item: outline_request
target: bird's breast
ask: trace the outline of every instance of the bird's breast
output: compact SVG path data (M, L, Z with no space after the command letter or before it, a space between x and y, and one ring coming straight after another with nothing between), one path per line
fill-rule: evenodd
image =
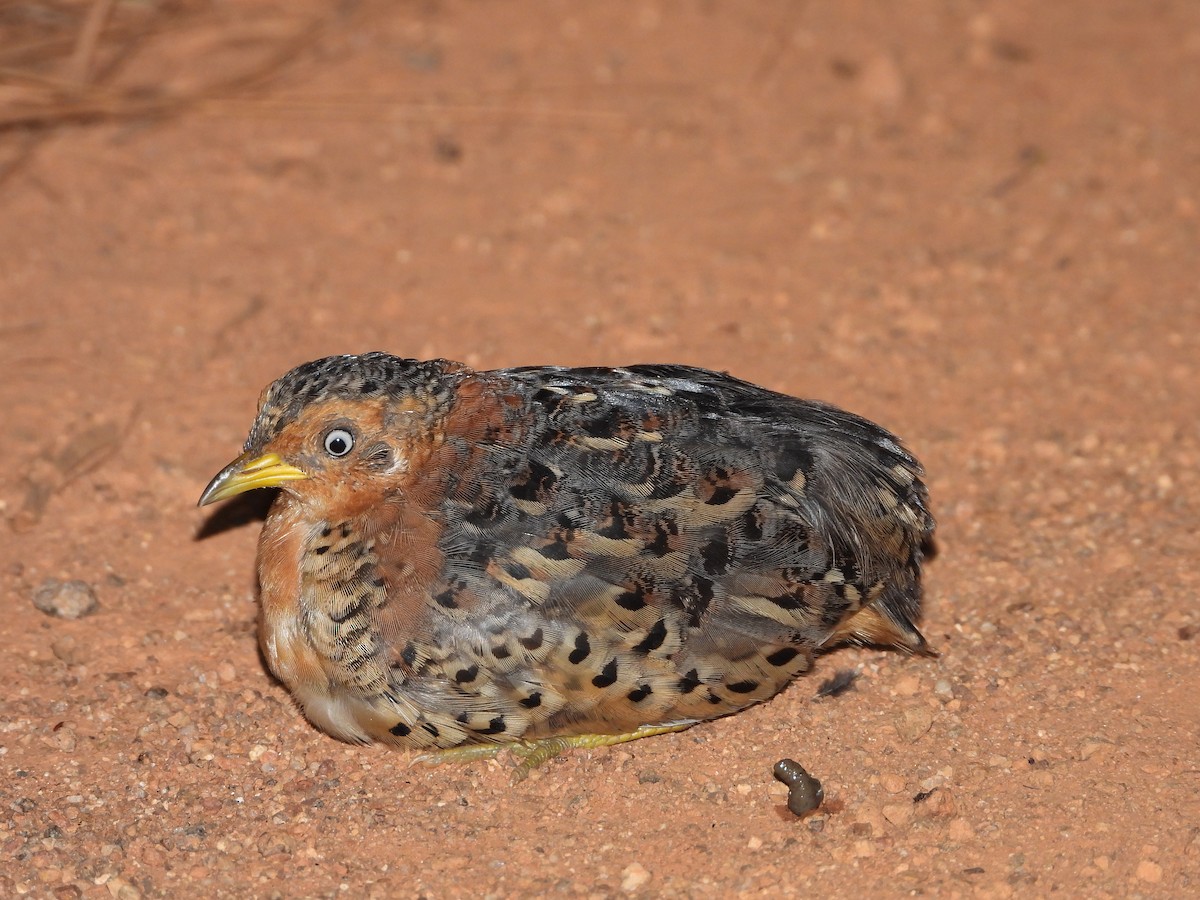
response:
M363 742L369 738L360 725L356 699L344 689L341 669L359 659L375 656L378 639L372 628L362 627L347 641L342 628L354 628L361 623L352 619L365 618L366 608L353 610L354 601L338 603L329 588L329 580L338 578L336 557L323 566L324 553L314 552L315 547L328 546L321 542L333 536L328 526L306 520L298 506L286 495L280 495L267 520L260 540L258 566L260 594L259 644L272 672L287 686L308 717L319 728L346 741ZM360 664L357 678L378 679L380 674Z
M321 659L305 638L301 622L301 563L308 526L296 513L285 495L281 495L274 505L261 534L258 555L258 574L260 599L259 622L259 641L264 656L274 674L292 690L311 689L325 682L326 676Z

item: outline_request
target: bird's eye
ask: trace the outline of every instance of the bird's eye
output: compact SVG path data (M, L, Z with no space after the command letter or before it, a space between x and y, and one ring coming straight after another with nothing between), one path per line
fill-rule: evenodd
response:
M335 457L342 457L350 452L354 444L354 437L350 431L341 428L330 430L324 437L324 448L329 455Z

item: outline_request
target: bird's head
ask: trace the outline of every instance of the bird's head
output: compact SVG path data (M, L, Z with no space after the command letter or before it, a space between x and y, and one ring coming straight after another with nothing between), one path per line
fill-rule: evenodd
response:
M242 453L215 476L199 498L201 507L257 488L280 487L304 504L319 508L322 518L346 518L357 514L402 489L412 480L414 469L436 440L437 426L450 395L452 364L401 359L381 352L360 355L331 357L302 365L277 380L262 393L258 413Z

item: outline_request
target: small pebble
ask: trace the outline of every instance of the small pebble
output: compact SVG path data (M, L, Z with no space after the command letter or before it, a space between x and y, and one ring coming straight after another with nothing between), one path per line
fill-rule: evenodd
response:
M890 823L895 826L900 827L906 825L912 820L914 813L913 804L909 803L885 804L882 809L883 817Z
M1137 866L1136 873L1139 879L1148 883L1156 884L1162 882L1163 871L1160 865L1150 860L1141 860Z
M1102 739L1090 739L1081 744L1078 752L1079 758L1085 761L1097 756L1102 760L1109 755L1112 749L1112 745L1108 742Z
M623 891L627 893L633 893L645 885L651 878L651 873L647 870L640 863L634 862L625 868L622 872L622 879L621 886Z
M800 764L793 760L784 758L778 761L774 766L773 773L776 778L788 786L789 792L787 805L789 810L798 817L807 816L819 808L824 798L823 788L820 782L806 771Z
M69 753L75 751L77 744L76 736L73 730L68 727L62 727L53 730L43 738L42 743L49 748Z
M971 840L975 837L975 830L971 824L964 818L959 817L952 820L949 824L948 834L951 839L957 842L963 842Z
M259 852L264 858L277 855L290 856L295 848L295 839L292 835L279 831L267 831L262 833L255 844Z
M71 635L65 635L51 642L51 650L57 658L68 665L81 665L85 663L88 657L88 648Z
M944 788L938 788L927 794L918 794L921 800L913 800L918 804L916 813L924 819L939 819L948 820L958 816L958 805L951 790Z
M900 735L907 743L914 743L931 729L933 719L931 711L926 706L913 706L906 709L897 717L896 726Z
M62 582L52 579L43 583L35 592L32 599L34 606L45 614L65 619L74 620L94 613L100 605L92 589L87 583L77 580Z

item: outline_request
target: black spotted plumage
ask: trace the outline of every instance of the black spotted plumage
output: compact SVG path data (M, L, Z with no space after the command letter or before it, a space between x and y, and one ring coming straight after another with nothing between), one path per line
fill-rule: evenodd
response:
M926 646L917 629L922 553L933 529L921 467L890 432L827 404L795 399L719 373L690 367L658 365L611 369L524 368L479 373L444 361L421 362L375 353L316 361L288 373L266 391L244 455L210 484L205 501L266 483L261 460L278 461L282 491L264 530L260 566L263 652L314 722L341 738L433 747L582 735L634 735L720 716L768 698L809 667L814 651L845 641L891 644L920 653ZM338 460L320 452L321 438L334 424L351 431L356 448Z

